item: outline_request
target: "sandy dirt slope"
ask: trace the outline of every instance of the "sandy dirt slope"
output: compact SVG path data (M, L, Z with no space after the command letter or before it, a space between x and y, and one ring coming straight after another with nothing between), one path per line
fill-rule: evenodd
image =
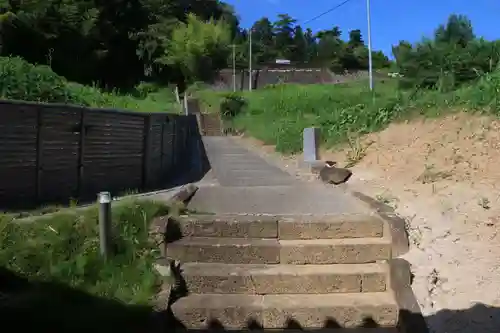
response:
M354 174L349 183L349 188L362 192L394 207L398 214L407 219L410 234L411 250L403 257L411 263L415 277L413 288L432 332L500 332L500 122L490 118L461 114L439 119L420 120L402 124L395 124L380 133L371 134L339 150L322 152L321 159L337 160L340 165L351 164ZM253 139L243 138L242 143L258 150L304 180L315 178L297 167L299 156L279 157L273 153L273 147L263 146ZM450 311L445 315L432 316L442 310L467 310L477 303L499 308L479 318Z

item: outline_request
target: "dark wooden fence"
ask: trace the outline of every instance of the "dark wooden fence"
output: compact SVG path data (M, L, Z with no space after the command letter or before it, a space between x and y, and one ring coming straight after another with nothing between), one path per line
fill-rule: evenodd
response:
M64 105L0 101L0 207L25 206L56 202L68 203L71 198L82 200L93 199L98 191L108 190L115 194L129 190L149 190L174 186L200 179L207 170L207 161L195 117L156 113L139 113Z

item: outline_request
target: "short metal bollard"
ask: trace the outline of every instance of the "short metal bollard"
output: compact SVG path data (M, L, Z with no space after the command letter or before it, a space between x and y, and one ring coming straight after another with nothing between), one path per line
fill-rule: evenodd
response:
M110 192L101 192L98 194L99 210L99 226L100 248L100 252L104 259L108 259L111 254L111 221L112 217L111 212L111 202L112 200Z

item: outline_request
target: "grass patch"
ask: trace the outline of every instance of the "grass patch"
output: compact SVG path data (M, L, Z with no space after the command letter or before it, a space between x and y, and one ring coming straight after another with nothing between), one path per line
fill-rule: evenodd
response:
M144 95L138 94L122 94L117 91L110 92L106 92L96 87L82 85L77 83L69 82L66 85L73 97L71 101L74 104L91 107L102 108L120 109L143 112L156 112L181 113L181 107L176 101L172 91L168 88L160 88Z
M382 130L392 122L410 119L416 116L437 117L447 113L466 110L472 112L478 112L497 115L500 113L500 68L494 72L486 74L476 81L454 91L424 90L400 90L396 79L379 80L375 82L375 92L369 92L367 81L361 81L335 85L329 84L306 85L288 84L276 85L248 92L239 92L247 101L245 110L232 119L232 126L239 131L243 131L269 145L275 145L278 151L284 153L293 153L300 152L302 148L302 132L305 127L318 127L321 131L322 144L328 148L341 143L350 143L361 135ZM198 97L213 108L219 107L225 93L204 91L198 93ZM353 164L362 156L363 151L362 147L351 147L354 151Z
M123 200L113 205L113 235L116 255L104 262L99 253L98 212L97 207L79 211L57 213L50 217L46 217L32 223L13 223L11 217L3 216L0 220L0 265L33 281L56 282L92 295L122 302L128 304L149 304L153 296L157 293L160 281L153 267L154 261L159 257L159 247L149 238L149 225L154 217L168 214L169 210L165 205L149 201Z

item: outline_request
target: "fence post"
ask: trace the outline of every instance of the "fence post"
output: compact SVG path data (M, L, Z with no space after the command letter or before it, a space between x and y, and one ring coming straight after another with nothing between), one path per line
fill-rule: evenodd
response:
M151 139L151 133L152 115L146 115L144 118L143 141L143 145L142 168L142 190L149 188L150 184L149 185L150 173L150 161Z
M43 114L43 110L41 106L37 106L37 119L36 124L37 122L36 145L36 166L35 173L36 171L35 177L36 181L35 196L35 200L37 203L41 200L42 184L42 176L43 171L42 167L43 151L43 119L42 121Z

